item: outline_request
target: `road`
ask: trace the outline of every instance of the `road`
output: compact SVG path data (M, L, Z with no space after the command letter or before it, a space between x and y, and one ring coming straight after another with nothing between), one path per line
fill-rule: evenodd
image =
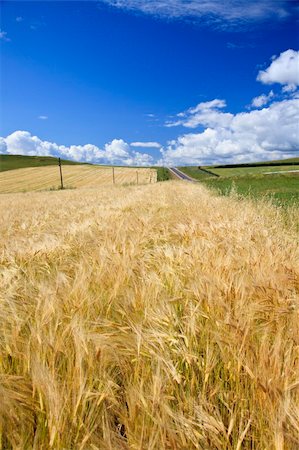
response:
M191 182L192 182L196 181L178 169L173 167L169 168L169 169L173 174L174 175L179 179Z

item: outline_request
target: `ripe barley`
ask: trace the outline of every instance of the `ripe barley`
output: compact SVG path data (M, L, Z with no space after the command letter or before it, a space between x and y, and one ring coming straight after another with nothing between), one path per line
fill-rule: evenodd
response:
M0 440L2 448L67 449L268 449L296 449L299 445L299 300L299 251L295 226L285 224L285 213L269 203L215 196L200 186L177 182L165 182L151 185L2 195L0 199L2 215L0 219L1 243L0 356ZM293 209L289 216L295 224L298 219L298 210Z

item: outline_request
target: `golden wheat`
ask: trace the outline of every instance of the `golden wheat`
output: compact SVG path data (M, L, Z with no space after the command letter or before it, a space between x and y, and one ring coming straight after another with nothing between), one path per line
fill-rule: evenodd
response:
M292 225L285 226L282 212L268 203L215 196L200 186L177 182L165 182L151 185L2 195L0 199L1 265L0 330L0 441L3 449L135 449L145 450L217 449L296 450L299 446L299 309L298 294L299 256L297 236Z
M26 191L35 191L60 188L60 176L58 166L46 166L44 167L34 167L12 170L0 173L0 193L10 193ZM113 184L113 176L112 167L106 167L86 165L66 165L62 167L63 177L65 187L69 188L86 187L90 188ZM115 184L137 184L137 181L141 184L156 182L156 169L140 168L114 167L114 176Z

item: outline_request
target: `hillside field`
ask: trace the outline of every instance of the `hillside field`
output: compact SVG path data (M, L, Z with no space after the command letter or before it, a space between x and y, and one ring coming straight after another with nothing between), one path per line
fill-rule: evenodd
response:
M209 169L214 173L222 177L226 177L250 175L259 175L275 173L279 172L284 173L290 172L299 174L299 164L297 165L293 165L271 166L245 167L227 168L213 168Z
M211 176L214 174L220 177L228 177L249 176L258 175L269 174L277 172L285 173L291 171L294 173L299 172L299 162L298 165L269 166L247 167L236 167L234 168L230 167L228 168L224 167L220 168L211 166L212 167L203 167L203 169L209 171ZM196 166L187 166L185 167L179 167L179 169L195 179L201 180L208 177L209 173L202 170Z
M218 178L210 177L203 180L204 185L215 190L222 195L228 195L233 191L242 196L250 196L255 198L259 198L263 197L270 198L278 205L290 205L295 204L299 206L299 174L288 173L288 174L259 175L251 176L227 177L220 177Z
M296 230L299 209L274 207L269 201L217 196L200 184L175 181L137 186L110 186L59 191L6 194L0 195L0 259L0 449L185 450L294 450L299 448L299 246Z
M199 168L195 166L179 167L182 171L194 179L215 190L222 195L229 195L232 190L243 196L249 196L257 198L265 197L270 198L278 204L283 205L299 204L299 158L294 158L289 160L273 161L262 163L257 163L250 166L243 165L232 167L222 167L212 166Z
M55 158L47 156L34 156L12 155L0 154L0 172L10 170L14 170L19 168L34 167L38 167L52 165L58 166L58 158ZM73 165L81 164L80 163L68 160L61 160L62 164Z
M59 189L60 185L60 178L59 167L51 165L44 167L29 167L21 169L11 170L0 173L0 193L35 191L42 190ZM63 179L63 183L66 188L91 187L95 188L104 185L113 185L113 178L112 167L87 165L62 165ZM157 173L155 169L143 168L114 167L115 184L137 184L137 179L139 184L155 182L157 179Z

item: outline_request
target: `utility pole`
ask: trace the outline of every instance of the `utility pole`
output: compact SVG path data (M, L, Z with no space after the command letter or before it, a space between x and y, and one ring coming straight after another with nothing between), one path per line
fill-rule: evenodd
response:
M62 191L64 189L63 182L62 171L61 160L59 156L58 160L60 173L61 187Z

